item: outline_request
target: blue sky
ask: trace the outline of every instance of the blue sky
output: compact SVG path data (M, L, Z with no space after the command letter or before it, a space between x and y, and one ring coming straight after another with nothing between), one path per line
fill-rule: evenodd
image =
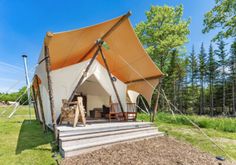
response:
M15 91L25 84L25 79L23 69L23 61L21 55L26 53L29 57L30 76L33 77L34 66L36 65L45 33L48 31L56 32L79 28L101 22L123 14L130 10L133 13L130 19L133 25L134 26L145 19L145 11L149 10L151 5L165 5L175 6L180 4L184 4L184 18L191 18L192 21L190 27L191 33L189 36L189 43L186 44L188 51L194 44L197 51L203 41L207 50L211 40L216 33L215 31L208 34L201 34L204 13L210 10L214 4L214 0L101 0L97 1L93 0L72 0L66 1L60 0L42 0L38 1L26 0L0 0L0 92L6 92L11 87L13 88L10 92Z

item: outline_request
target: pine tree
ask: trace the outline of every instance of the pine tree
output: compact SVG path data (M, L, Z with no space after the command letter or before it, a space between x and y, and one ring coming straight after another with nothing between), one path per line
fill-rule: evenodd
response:
M197 78L198 70L197 61L195 53L194 46L192 48L192 52L190 54L189 63L190 67L190 71L191 87L193 88L196 82Z
M230 62L230 70L231 74L232 90L232 103L233 107L232 105L234 115L236 115L236 39L231 46Z
M218 46L218 50L216 50L216 54L218 57L219 58L218 63L219 66L221 71L220 70L221 83L223 91L222 94L222 112L224 113L226 109L226 91L225 93L226 89L225 90L226 86L226 69L228 61L227 60L227 54L225 48L226 45L224 41L223 40L222 38L217 44Z
M210 91L210 107L211 115L212 117L214 113L213 112L214 107L213 92L214 89L213 89L215 77L216 77L216 70L217 66L216 62L214 58L214 53L213 49L212 44L210 44L208 58L208 65L207 63L208 67L207 66L208 70L208 76Z
M201 87L200 102L200 109L199 114L204 114L205 112L205 99L204 88L204 84L206 73L206 55L203 43L201 45L199 57L199 69L200 83Z
M190 102L188 103L192 104L189 106L193 108L191 109L194 109L194 105L196 101L197 97L197 85L198 69L198 64L195 52L194 46L192 46L192 53L191 51L190 55L188 59L188 63L189 65L188 67L190 83L190 90L189 94L190 94L188 98Z

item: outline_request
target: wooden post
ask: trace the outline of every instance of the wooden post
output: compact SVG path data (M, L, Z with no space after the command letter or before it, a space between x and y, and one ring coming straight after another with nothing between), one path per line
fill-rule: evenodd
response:
M158 109L159 103L160 94L161 84L162 79L160 77L158 87L158 91L156 99L155 104L153 111L153 113L151 121L154 122L155 121L155 117Z
M34 102L35 115L37 120L39 120L38 111L39 113L38 109L38 105L37 102L36 98L37 99L34 87L32 84L32 90Z
M103 60L108 74L109 76L114 90L119 104L124 118L126 121L126 115L125 115L123 107L118 93L113 80L112 77L111 72L110 74L110 70L105 57L103 54L102 49L100 44L99 46L99 50L101 54Z
M49 49L45 44L44 48L45 52L44 51L45 55L46 69L47 76L48 86L49 99L50 101L50 106L52 121L53 126L54 136L56 142L58 141L58 137L56 121L56 115L54 107L53 92L52 87L52 83L50 73L51 66L50 62Z
M89 70L92 64L96 58L99 52L99 47L94 54L88 65L83 73L82 77L81 77L72 93L69 99L69 102L71 102L73 98L74 97L76 92L78 88L82 83L87 74L87 73ZM98 40L97 43L98 44L100 44Z
M41 95L40 88L38 80L38 77L36 80L38 90L38 94L39 104L41 115L43 122L43 127L44 131L47 131L46 123L45 118L43 107ZM36 101L37 103L37 100Z

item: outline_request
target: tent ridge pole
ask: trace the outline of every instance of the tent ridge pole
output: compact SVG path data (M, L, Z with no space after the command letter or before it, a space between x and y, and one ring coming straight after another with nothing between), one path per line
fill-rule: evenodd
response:
M112 84L114 90L119 104L124 118L126 121L126 118L122 104L117 90L112 78L112 76L108 65L105 57L102 51L101 45L99 45L99 50L101 54L103 60L108 74Z
M48 85L48 89L50 105L51 114L53 127L55 141L57 142L58 140L58 132L56 126L57 128L56 121L56 115L55 111L54 102L52 86L52 82L51 78L50 73L51 66L50 61L49 49L46 45L46 43L44 47L45 51L45 55L46 69Z
M110 28L101 38L101 40L103 40L113 32L117 27L131 15L131 12L130 11L128 12L124 15ZM94 49L96 48L97 44L98 43L95 43L82 58L77 61L78 62L82 62L93 50Z

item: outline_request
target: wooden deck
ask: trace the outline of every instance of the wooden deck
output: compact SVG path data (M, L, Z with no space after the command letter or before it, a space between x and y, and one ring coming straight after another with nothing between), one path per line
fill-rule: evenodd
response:
M91 151L109 145L129 141L158 136L162 136L164 133L159 132L157 128L153 126L153 124L149 122L103 122L99 123L90 121L86 126L80 125L74 128L70 126L59 126L57 127L59 134L59 144L60 152L63 157L68 157Z

